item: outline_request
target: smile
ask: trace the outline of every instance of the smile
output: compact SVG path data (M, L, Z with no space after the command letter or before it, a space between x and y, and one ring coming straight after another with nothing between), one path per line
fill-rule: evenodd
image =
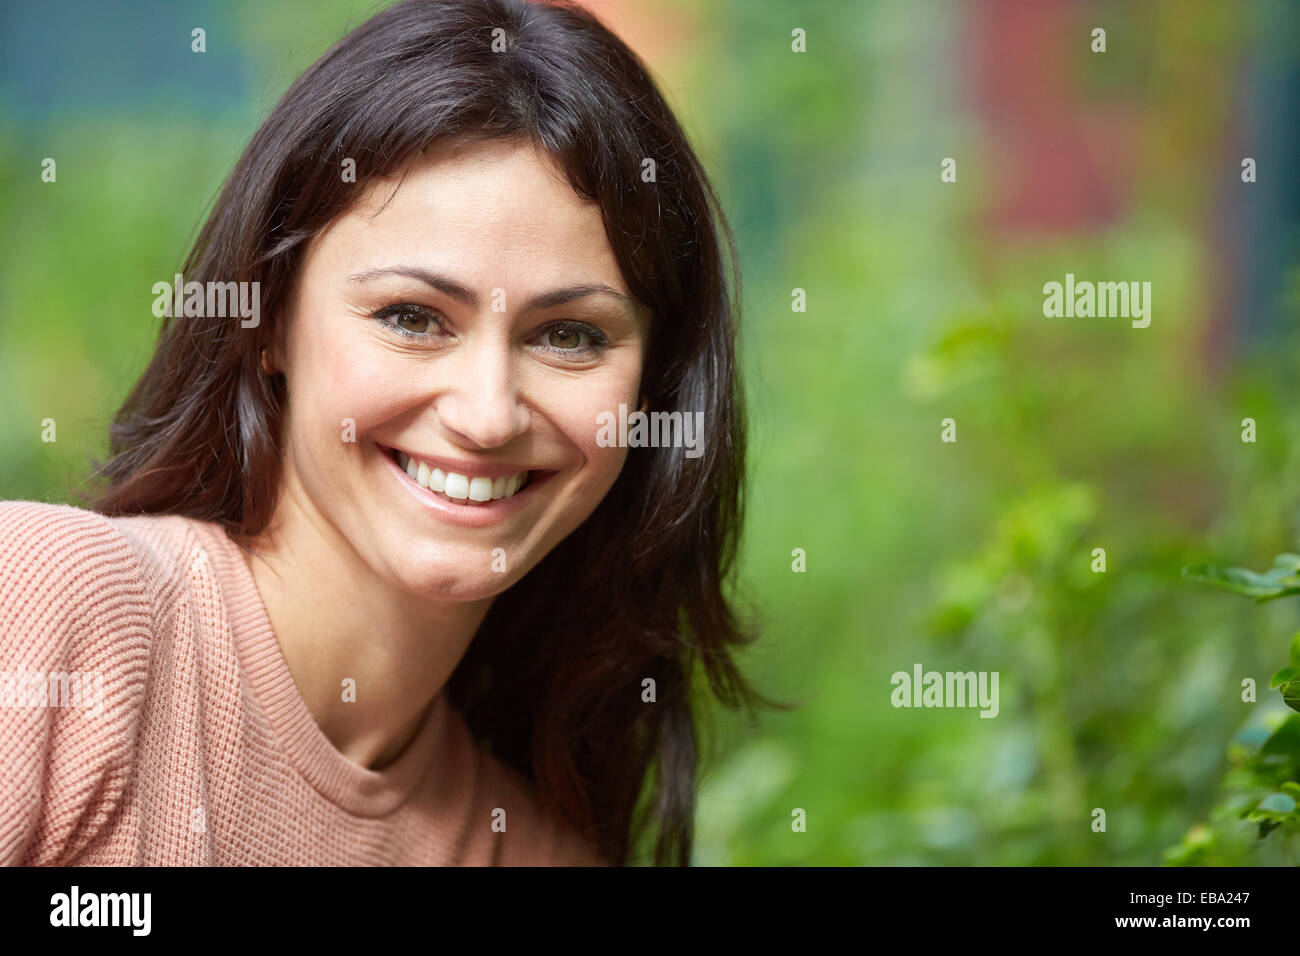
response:
M441 498L462 505L484 506L495 500L512 498L530 483L531 470L504 474L466 474L442 469L395 449L385 449L388 455L412 482Z

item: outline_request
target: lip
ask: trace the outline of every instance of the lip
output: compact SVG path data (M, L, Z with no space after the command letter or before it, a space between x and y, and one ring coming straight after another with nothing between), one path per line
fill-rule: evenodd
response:
M489 464L438 456L429 456L396 446L386 446L376 443L383 453L399 451L416 460L425 462L432 468L439 468L446 472L453 472L471 477L508 477L525 472L532 471L540 475L546 470L528 464L516 462L493 462Z
M374 447L394 478L419 505L445 521L465 527L487 527L505 520L527 506L534 496L535 490L546 483L556 472L534 470L528 484L513 496L476 504L459 504L435 493L413 481L398 465L390 453L392 449L375 443ZM423 458L427 463L463 474L487 477L482 467L458 463L453 459ZM521 467L511 471L501 471L502 465L494 465L497 474L514 474L531 470Z

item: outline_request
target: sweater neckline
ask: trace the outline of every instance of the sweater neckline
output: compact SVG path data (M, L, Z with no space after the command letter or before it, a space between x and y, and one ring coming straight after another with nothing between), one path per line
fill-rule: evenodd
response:
M365 817L382 816L400 807L430 770L445 738L448 722L446 693L440 693L430 706L419 729L396 759L380 770L367 769L341 753L319 727L297 687L277 639L243 549L218 523L191 521L221 583L238 657L252 690L286 758L323 797L352 814Z

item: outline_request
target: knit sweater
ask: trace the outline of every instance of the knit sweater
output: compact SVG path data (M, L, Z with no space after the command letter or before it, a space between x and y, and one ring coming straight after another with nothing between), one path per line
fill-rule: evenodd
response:
M377 772L363 767L341 754L318 727L295 685L242 552L219 525L173 515L110 518L70 506L0 501L0 865L598 865L604 862L575 830L542 809L528 779L474 743L465 720L443 693L436 698L415 736L395 760Z

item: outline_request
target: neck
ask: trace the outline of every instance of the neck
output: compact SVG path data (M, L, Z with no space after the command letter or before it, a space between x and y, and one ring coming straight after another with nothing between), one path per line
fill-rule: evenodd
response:
M267 530L243 542L251 570L280 647L298 689L314 719L337 750L363 767L380 770L397 757L420 727L422 720L463 656L492 601L434 602L406 592L379 578L339 531L313 510L291 481L283 492Z

